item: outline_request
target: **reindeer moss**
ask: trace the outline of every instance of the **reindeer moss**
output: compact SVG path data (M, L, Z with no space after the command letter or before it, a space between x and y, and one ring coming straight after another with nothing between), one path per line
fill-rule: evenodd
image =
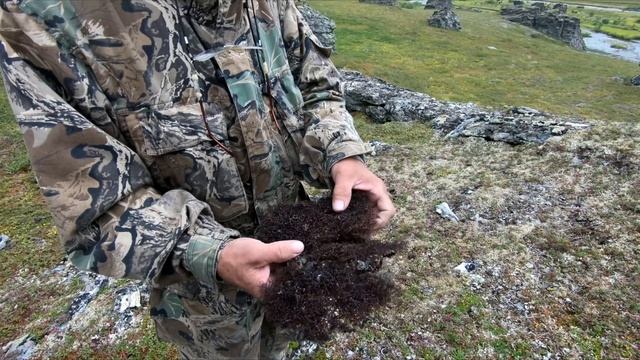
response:
M326 340L333 330L347 330L366 319L368 314L385 303L396 290L394 282L379 272L384 257L391 256L403 246L400 242L385 243L371 239L374 214L374 207L363 193L356 192L348 209L340 214L331 210L331 199L324 198L316 202L306 202L282 207L263 222L258 232L258 237L266 242L297 238L305 243L305 251L301 256L273 269L273 280L264 293L265 315L270 321L285 327L299 331L305 338L315 340Z

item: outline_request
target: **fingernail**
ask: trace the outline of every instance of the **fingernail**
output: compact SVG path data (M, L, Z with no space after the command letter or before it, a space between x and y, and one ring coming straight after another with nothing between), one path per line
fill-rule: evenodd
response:
M346 208L345 207L344 201L340 200L337 200L333 202L333 205L334 211L342 211Z
M292 244L291 248L294 253L299 254L303 252L304 250L304 244L300 241L294 241Z

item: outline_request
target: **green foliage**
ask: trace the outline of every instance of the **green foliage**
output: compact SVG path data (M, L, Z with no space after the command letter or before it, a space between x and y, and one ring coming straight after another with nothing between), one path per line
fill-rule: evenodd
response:
M417 4L413 2L400 2L399 5L401 8L408 9L413 9L417 7Z
M615 44L611 44L611 47L615 49L627 49L627 46L623 44L619 43L613 43Z
M356 114L354 117L355 124L358 131L363 140L367 141L376 140L391 144L418 144L423 143L432 137L433 133L432 127L428 124L416 123L409 123L391 122L383 124L376 124L372 122L363 114Z

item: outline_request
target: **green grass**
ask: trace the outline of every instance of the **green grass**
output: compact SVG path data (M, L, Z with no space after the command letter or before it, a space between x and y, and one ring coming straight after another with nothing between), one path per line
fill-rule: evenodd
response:
M638 73L637 65L605 56L577 51L547 37L531 38L532 30L504 21L494 12L457 11L463 26L462 32L452 32L428 27L425 22L429 12L421 9L403 9L364 4L354 1L329 1L311 0L312 5L335 20L337 24L338 50L333 59L338 66L356 69L417 91L424 92L441 99L465 102L469 101L496 107L511 105L529 106L554 113L617 121L635 121L640 111L638 91L615 81L616 77L630 77Z
M418 124L410 123L390 122L383 124L375 124L367 120L365 115L357 114L354 117L355 123L359 133L363 140L367 141L376 140L395 145L403 144L407 145L424 143L425 139L433 137L433 128L428 124Z

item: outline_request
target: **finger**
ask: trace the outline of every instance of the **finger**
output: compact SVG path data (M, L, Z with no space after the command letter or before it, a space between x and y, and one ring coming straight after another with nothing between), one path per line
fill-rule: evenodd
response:
M373 230L379 230L383 228L388 225L395 214L395 210L387 210L389 211L385 211L379 212L374 222Z
M374 227L375 230L379 230L388 224L396 211L389 194L386 189L386 187L382 181L370 182L356 185L354 188L360 190L367 191L367 194L370 200L376 204L377 212Z
M260 263L266 265L273 263L282 263L294 258L301 254L304 249L304 245L301 241L295 240L287 240L285 241L281 241L265 244L264 250L261 255Z
M349 205L351 199L352 193L352 189L354 185L354 181L351 177L342 175L344 176L337 176L335 180L335 185L333 190L332 199L332 207L335 212L340 212L345 210Z

